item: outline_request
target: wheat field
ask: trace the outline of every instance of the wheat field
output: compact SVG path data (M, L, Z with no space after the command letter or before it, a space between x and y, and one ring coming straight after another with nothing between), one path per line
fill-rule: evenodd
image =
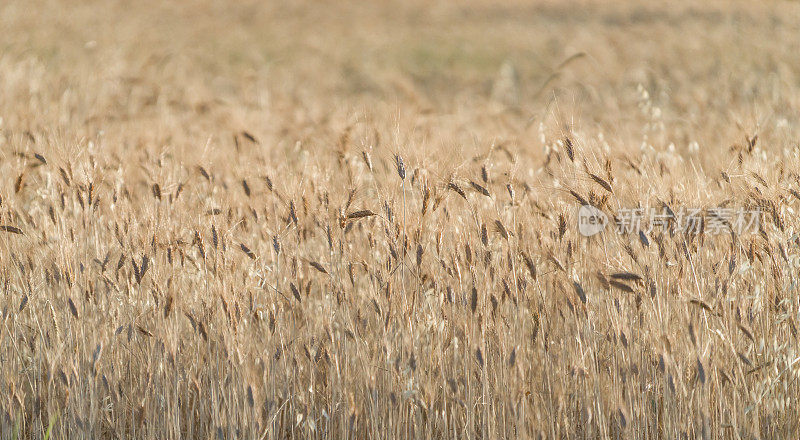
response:
M800 347L798 336L800 241L796 227L800 196L800 3L786 1L649 3L625 1L340 2L5 0L0 9L0 438L274 439L279 438L485 439L504 438L663 438L786 439L800 437ZM579 207L592 205L607 227L595 235L582 234ZM670 214L664 222L619 227L632 211ZM719 212L759 214L746 228ZM698 213L692 228L683 228L677 213Z

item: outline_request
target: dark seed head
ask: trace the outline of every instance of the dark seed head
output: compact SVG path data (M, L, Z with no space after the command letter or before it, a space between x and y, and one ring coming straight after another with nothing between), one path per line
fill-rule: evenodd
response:
M401 179L401 180L405 180L406 176L406 172L403 160L401 156L399 155L395 155L395 158L397 169L398 174Z

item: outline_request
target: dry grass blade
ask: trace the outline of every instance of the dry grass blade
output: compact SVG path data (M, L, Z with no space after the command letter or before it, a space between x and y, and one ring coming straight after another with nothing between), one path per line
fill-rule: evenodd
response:
M78 312L76 306L71 298L68 298L68 304L70 312L75 319L78 319Z
M23 235L23 234L22 230L14 226L8 225L0 225L0 231L16 234Z
M510 235L509 233L503 224L500 220L495 220L495 228L498 233L506 240L508 240Z
M696 361L697 376L700 383L704 385L706 381L705 369L699 357Z
M247 247L244 243L240 243L240 250L248 257L252 260L255 260L256 258L255 254L251 251L249 247Z
M24 185L25 177L25 171L18 176L18 177L15 182L14 189L14 193L17 194L21 191Z
M579 297L579 298L583 304L587 304L587 298L584 290L582 286L577 282L573 282L573 285L575 290Z
M589 204L586 199L573 190L569 190L570 194L578 201L581 206L589 205Z
M172 297L171 295L167 297L166 302L164 308L164 319L165 319L169 318L173 305L173 300L174 302L173 295Z
M566 270L562 263L551 253L549 255L548 253L548 258L556 267L556 268L562 272L566 272Z
M609 283L612 287L616 288L625 292L632 293L635 291L629 286L619 281L615 280L612 279Z
M71 186L71 180L68 174L64 168L63 167L59 167L59 173L66 186Z
M460 186L453 182L449 182L448 184L448 188L455 192L459 195L465 200L467 200L466 194Z
M750 367L754 366L753 365L749 358L742 353L741 352L737 352L737 354L739 358L746 366Z
M396 165L397 173L401 180L405 180L406 176L406 171L404 162L401 156L399 155L395 155L395 161Z
M703 301L699 299L690 299L689 301L690 303L708 311L713 313L713 310L711 306L704 301Z
M295 285L294 283L290 283L290 288L292 292L293 295L298 302L302 302L302 297L301 299L300 293L298 289Z
M196 168L197 170L201 175L203 177L208 181L211 181L211 177L205 168L199 165L197 165Z
M372 216L376 215L373 211L369 210L358 210L360 211L356 211L348 213L346 217L347 220L351 220L363 218Z
M145 328L140 325L137 325L136 328L139 333L145 336L149 337L153 337L153 334Z
M575 157L574 156L573 143L570 137L565 137L563 141L568 157L571 162L574 162Z
M533 261L529 255L525 252L522 253L522 254L524 262L527 268L532 279L535 280L537 279L537 273L535 265Z
M474 315L476 311L478 303L478 294L477 290L474 286L471 293L470 308L473 315Z
M200 335L204 341L208 342L208 334L205 325L202 321L197 321L197 330Z
M610 275L612 280L631 281L635 281L637 282L642 281L642 277L636 274L629 272L619 272Z
M567 229L567 224L566 219L563 214L559 214L558 225L558 235L559 239L562 239Z
M738 327L745 335L751 342L755 344L756 342L753 335L752 331L743 324L739 324Z
M242 131L241 134L244 138L253 143L256 144L260 145L260 141L253 135L250 133L246 131Z
M371 157L369 153L365 150L366 151L362 151L362 158L364 162L371 173L373 170L373 166Z
M142 256L142 261L140 265L137 265L136 261L131 257L131 261L134 272L135 280L138 285L140 285L149 267L149 260L146 256Z
M311 266L318 271L325 274L328 274L328 271L319 263L315 261L310 261L309 264Z
M638 234L638 235L640 242L646 249L647 246L648 248L650 243L644 231L640 230Z
M475 182L470 180L470 184L474 190L478 192L487 197L491 196L488 190L484 187Z
M610 193L613 193L613 190L610 184L600 177L594 174L590 173L589 172L589 176L597 183L607 191Z

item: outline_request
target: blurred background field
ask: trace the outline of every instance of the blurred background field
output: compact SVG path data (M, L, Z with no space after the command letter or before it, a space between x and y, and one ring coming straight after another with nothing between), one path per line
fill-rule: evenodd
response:
M619 1L468 2L298 2L284 3L189 1L175 2L11 2L5 2L2 10L3 98L7 124L76 126L90 134L101 126L107 131L141 122L156 125L175 121L188 131L202 126L208 130L257 122L265 133L280 130L281 120L327 115L346 119L354 114L409 109L438 116L458 114L460 118L487 120L517 134L556 114L620 137L639 136L642 128L638 85L645 87L678 149L694 140L708 147L757 127L773 128L779 122L796 120L798 73L798 10L793 2L675 2L665 4ZM505 62L517 75L514 98L500 99L514 110L500 114L496 106L487 107ZM65 106L83 110L65 119L58 111ZM17 122L13 114L25 115L17 105L38 116ZM304 111L286 111L298 104ZM21 87L20 82L32 82L32 87Z

